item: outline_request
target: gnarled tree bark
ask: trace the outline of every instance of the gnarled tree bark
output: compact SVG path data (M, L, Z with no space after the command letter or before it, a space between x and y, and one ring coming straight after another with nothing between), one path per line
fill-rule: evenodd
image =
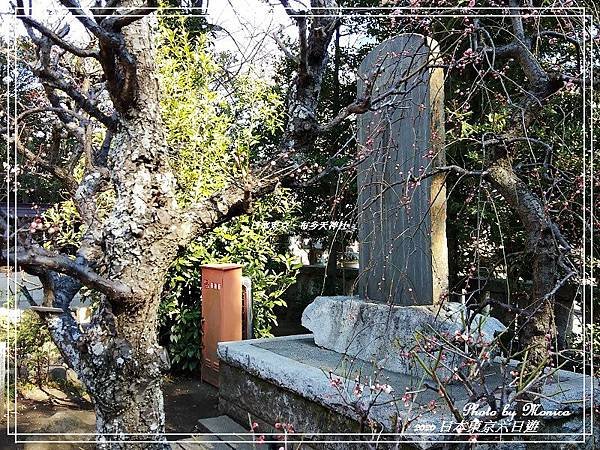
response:
M17 10L37 51L38 60L28 66L44 87L49 106L26 114L52 113L80 146L66 166L74 167L80 157L86 157L85 172L81 182L76 181L69 170L50 164L21 144L17 132L13 138L25 159L41 163L41 168L63 181L87 229L75 256L60 255L43 249L29 233L17 232L20 245L16 252L2 253L2 259L40 277L44 287L44 305L62 309L60 315L42 312L53 339L67 363L78 375L92 398L96 414L97 443L102 448L167 448L161 380L161 373L168 367L168 359L157 341L157 314L165 275L182 247L231 218L246 212L254 199L270 191L303 164L287 168L289 161L298 159L317 137L316 109L328 55L327 48L338 22L336 17L308 17L297 20L301 34L301 54L298 60L298 74L289 103L289 121L277 155L273 159L284 162L274 168L268 160L245 179L183 210L176 200L176 179L169 166L165 128L161 117L160 92L155 65L152 14L157 5L140 0L126 0L110 3L122 9L91 8L94 16L87 15L76 0L59 0L96 40L84 50L67 41L68 27L55 31L34 20L19 0ZM107 89L114 110L106 114L88 87L82 88L73 83L68 69L56 47L77 57L97 60L104 73L105 83L96 89ZM99 293L100 303L85 331L77 324L69 309L72 300L83 286ZM108 190L114 191L114 205L106 216L99 217L97 196ZM91 124L105 126L105 139L101 146L94 145L89 132ZM336 8L332 0L313 0L311 6ZM73 110L64 107L66 98L76 106Z

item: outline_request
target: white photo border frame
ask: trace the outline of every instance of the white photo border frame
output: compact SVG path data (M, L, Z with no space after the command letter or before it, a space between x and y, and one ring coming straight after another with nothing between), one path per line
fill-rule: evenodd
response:
M593 195L593 169L594 135L593 100L591 96L594 81L593 74L593 39L591 39L591 49L587 48L588 40L584 39L582 44L583 62L583 73L589 75L590 87L586 86L586 77L584 76L582 89L583 97L583 172L584 187L583 216L583 247L585 248L588 237L585 226L593 217L594 210ZM591 373L586 377L586 369L584 364L583 390L584 396L583 433L528 433L527 436L576 436L582 438L571 440L488 440L484 437L523 435L523 433L491 433L478 436L477 443L512 443L516 444L539 443L586 443L586 437L593 436L594 414L590 414L590 420L587 424L585 411L593 407L595 383L593 379L594 367L593 353L584 356L585 360L589 359ZM454 14L433 14L426 11L439 11L440 7L354 7L343 9L354 12L340 17L359 17L382 18L394 17L394 11L409 11L409 17L508 17L515 16L526 17L528 14L508 14L508 7L476 7L475 11L499 11L501 14L474 14L464 7L447 7L444 11L457 10ZM19 433L17 418L17 398L15 389L14 403L10 405L6 394L6 433L15 437L15 443L71 443L75 444L96 443L96 433ZM405 439L409 436L456 436L456 433L383 433L375 435L371 433L294 433L293 437L310 436L354 436L358 437L397 436L399 442L410 443L431 443L433 439ZM5 137L7 145L7 212L10 205L10 196L13 192L14 212L14 228L17 224L17 170L14 174L14 182L11 192L10 175L11 162L17 162L17 148L15 142L11 156L11 127L9 114L6 115L7 132ZM562 12L549 15L540 14L535 17L575 17L582 20L584 34L591 35L593 15L586 13L586 7L544 7L537 10ZM11 58L7 57L7 75L10 79L12 60L16 68L17 56L16 34L7 30L6 41ZM18 436L91 436L94 440L20 440ZM590 298L586 300L586 289L582 291L582 311L584 326L587 318L593 319L593 289L590 289ZM9 304L10 289L17 293L17 263L12 267L14 278L7 277L5 306ZM215 433L164 433L169 442L178 442L167 438L174 437L215 436ZM584 286L593 281L593 266L586 268L585 257L582 269ZM355 440L311 440L312 443L366 443L365 439ZM155 443L156 440L134 440L110 441L116 443ZM198 441L204 443L239 443L239 440L208 440ZM8 332L13 331L15 344L13 351L16 362L16 322L10 331L10 321L7 321ZM473 443L468 440L441 440L436 439L435 443ZM192 11L200 8L165 7L160 10ZM218 436L255 436L255 433L223 433ZM19 17L16 12L3 16L12 18L14 28ZM179 15L187 17L207 17L206 13L200 14L186 13ZM593 248L594 229L591 225L589 235L589 245ZM288 439L286 443L293 444L304 443L302 439ZM149 434L129 434L115 433L105 435L146 436ZM10 110L10 91L7 87L6 107ZM13 111L16 111L17 91L14 82L14 100ZM7 380L7 392L11 382L10 371L6 370ZM17 370L15 365L13 383L15 387L18 377ZM584 328L583 339L583 347L585 352L587 335ZM10 431L11 412L14 417L14 430ZM269 440L265 439L264 443L281 443L281 440ZM324 16L319 14L300 14L305 17ZM111 7L115 11L128 10L124 7ZM17 302L13 302L13 312L17 314ZM276 433L260 433L266 436L276 437ZM586 216L586 206L589 206L591 218ZM359 12L376 11L372 14L353 13ZM62 6L60 12L70 9ZM588 387L586 382L589 377L590 382ZM16 237L13 248L16 250ZM12 224L7 223L9 231ZM9 241L7 251L11 249ZM7 369L9 358L6 358ZM15 121L14 130L18 126ZM8 406L13 406L12 411Z

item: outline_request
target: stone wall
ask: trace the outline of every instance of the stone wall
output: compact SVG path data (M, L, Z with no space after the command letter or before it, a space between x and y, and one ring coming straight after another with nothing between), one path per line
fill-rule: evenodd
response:
M219 399L219 409L249 430L251 421L260 424L256 432L270 438L269 433L276 433L274 424L283 422L292 424L297 433L288 448L296 448L299 441L308 442L311 448L338 449L357 449L368 448L366 441L377 441L377 448L436 450L462 448L454 444L448 447L443 444L444 436L440 435L442 423L454 421L454 415L443 401L439 401L434 412L415 417L398 396L406 386L414 386L418 380L406 375L384 370L381 375L392 388L391 393L380 393L377 404L369 404L370 395L358 396L351 393L355 373L368 374L370 365L349 359L338 353L315 346L311 335L221 343L218 351L221 363ZM598 420L592 430L590 426L590 413L598 408L598 382L575 373L559 370L545 384L541 406L546 411L570 411L568 418L536 417L541 423L537 432L516 436L504 436L505 442L485 445L485 441L496 441L498 437L479 435L477 448L501 450L527 450L532 449L555 450L594 449L599 437ZM460 411L469 400L469 395L461 383L450 383L445 386ZM486 379L490 386L495 386L502 382L502 374L492 366ZM438 396L432 389L420 392L419 403L425 405ZM370 432L367 422L389 434L359 434L361 416L365 424L363 432ZM589 398L583 402L584 388L587 397L591 389L591 381L596 395L592 403ZM403 434L393 434L398 429L398 419L407 426ZM334 387L331 382L331 372L341 384L341 388ZM433 426L433 432L423 432L421 425ZM386 439L400 443L398 447L388 442L381 444ZM583 430L593 434L584 438ZM456 435L456 439L464 439L465 435ZM511 439L528 443L512 443ZM339 441L355 441L349 445ZM584 413L587 420L581 421Z
M332 433L359 432L359 424L352 419L291 392L282 389L275 385L228 364L220 364L220 385L228 388L219 390L219 411L231 417L241 424L246 424L251 419L259 424L258 433L276 433L274 426L277 422L291 423L296 430L300 430L304 433ZM310 447L332 449L359 449L360 445L343 444L333 443L318 446L311 442ZM343 440L344 436L337 436L338 440ZM319 439L316 435L313 439ZM346 439L352 438L346 435Z

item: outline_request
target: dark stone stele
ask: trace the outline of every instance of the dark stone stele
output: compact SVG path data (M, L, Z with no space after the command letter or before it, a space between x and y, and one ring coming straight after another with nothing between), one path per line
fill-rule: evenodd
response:
M360 243L360 255L359 296L368 301L402 305L430 305L438 302L440 295L447 290L447 251L445 231L445 192L443 176L426 177L416 184L405 180L431 171L437 165L444 163L443 138L443 72L441 68L431 68L435 63L435 42L416 34L405 34L385 41L373 49L362 62L359 71L358 96L365 97L370 86L372 101L393 89L393 93L372 106L372 110L358 117L359 164L358 169L358 239Z

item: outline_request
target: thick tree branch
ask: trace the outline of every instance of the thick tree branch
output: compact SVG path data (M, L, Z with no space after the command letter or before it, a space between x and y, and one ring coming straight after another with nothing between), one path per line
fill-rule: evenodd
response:
M525 45L526 38L524 30L522 18L520 14L520 8L521 4L520 0L509 0L510 7L509 11L512 16L511 19L513 30L516 38L521 44Z
M191 206L185 215L180 225L181 233L181 245L184 245L199 234L213 229L232 218L244 214L250 210L253 199L259 197L261 190L259 186L249 182L245 185L232 185L213 196L202 200Z
M73 200L76 206L82 221L87 225L87 230L83 238L82 249L78 254L84 256L86 260L98 260L99 252L98 244L101 239L101 223L97 219L98 210L97 199L98 194L108 189L110 185L110 175L108 170L104 168L96 168L97 170L92 172L88 172L79 185L73 196ZM93 247L93 253L89 252Z
M281 4L286 8L286 12L297 22L299 33L299 52L297 74L292 84L288 97L288 120L285 131L279 146L282 157L274 161L273 166L265 166L268 178L282 179L282 174L288 174L301 167L305 158L303 154L315 141L319 133L319 126L316 120L319 95L321 91L324 73L328 59L328 47L336 29L340 24L339 19L334 15L337 11L337 4L331 0L311 0L311 6L319 15L304 17L297 17L297 12L290 9L287 0L281 0ZM307 26L310 18L310 27Z
M307 30L306 17L297 17L296 20L298 28L299 46L298 69L299 77L304 77L308 76L307 49Z
M57 89L63 92L73 99L80 108L103 124L108 128L113 129L116 125L116 121L111 117L105 114L88 98L84 95L75 87L73 83L67 81L64 76L52 69L46 66L30 66L30 68L35 75L37 75L42 83L52 89Z
M562 87L563 83L561 77L550 77L531 50L532 46L532 39L526 35L521 14L521 0L510 0L509 2L514 39L511 43L491 49L484 49L484 51L493 53L494 57L504 58L508 57L512 57L516 59L528 79L531 98L524 103L524 110L528 109L530 104L539 104Z
M453 172L458 174L462 176L473 177L483 177L487 176L489 172L486 170L469 170L457 165L449 165L443 166L435 167L435 170L427 175L432 176L438 173L449 172ZM424 177L415 177L415 181L418 181Z
M88 30L103 43L111 43L118 46L118 39L109 33L92 18L87 15L77 0L60 0L60 3L67 7L70 13Z
M157 2L152 0L147 2L145 7L137 8L120 13L115 14L105 19L101 23L102 27L114 31L120 31L123 27L127 26L156 11Z
M55 107L39 107L30 109L29 109L21 113L17 116L17 122L21 121L26 117L30 115L39 113L44 112L53 112L59 114L66 114L75 118L76 118L82 122L87 122L87 119L83 116L79 114L69 110L63 108Z
M281 185L280 178L276 177L264 178L250 175L246 179L244 184L232 184L221 192L210 197L202 200L191 206L181 220L179 225L180 231L180 245L184 245L198 235L209 231L234 218L252 212L252 205L254 201L276 190Z
M115 14L101 20L100 24L96 23L93 18L86 15L81 8L77 0L60 0L63 5L69 7L70 11L99 41L100 50L98 59L102 66L106 79L109 92L115 108L121 113L126 113L132 106L137 92L136 75L137 67L135 59L128 49L121 28L131 24L147 15L155 11L155 1L150 1L146 7L134 9L122 14Z
M59 34L56 33L37 21L28 16L23 15L19 15L19 19L25 24L34 28L61 48L76 56L83 57L89 57L98 58L99 55L97 50L83 49L79 48L74 45L69 43L63 39L61 35L64 33L68 33L68 26Z
M340 124L345 120L353 115L362 114L370 110L371 104L371 100L369 96L365 98L359 98L354 101L340 110L335 117L328 122L319 126L318 132L323 133L327 132L331 130Z
M117 280L110 280L103 277L90 268L86 263L76 260L74 260L64 255L54 254L39 247L32 247L27 249L19 248L11 252L3 251L1 255L1 261L2 265L12 265L16 264L27 270L39 271L44 270L62 273L78 280L85 286L107 295L112 299L119 300L129 299L132 295L132 290L128 286Z
M114 12L113 8L117 6L120 0L107 0L104 2L96 0L95 6L90 8L91 11L96 20L97 23L101 23L104 19L108 17Z
M290 49L284 44L277 34L278 33L273 33L272 36L278 46L283 52L288 59L296 64L299 64L300 62L298 57L292 53Z
M86 51L77 48L62 39L69 32L69 27L65 26L56 33L32 19L25 14L22 0L18 1L17 11L19 17L24 24L33 42L37 45L39 60L37 65L29 65L30 70L37 76L44 86L49 100L53 107L60 108L60 101L54 93L54 89L61 90L75 101L79 107L109 128L114 127L115 123L110 117L105 115L92 101L79 91L73 83L68 81L66 76L51 67L51 61L52 55L51 50L53 43L77 56L89 56L100 57L99 53L90 54ZM59 117L65 124L69 122L66 116L58 111ZM41 33L43 37L36 37L32 30L33 26Z
M83 144L83 128L80 126L74 123L74 118L62 105L60 96L57 94L56 90L47 85L42 82L44 90L49 102L54 109L54 111L59 119L65 126L70 133L81 143Z
M292 17L294 16L298 16L302 15L302 11L296 10L290 7L289 0L280 0L280 2L285 9L286 13L290 16Z
M64 360L72 369L76 371L84 382L88 381L83 376L87 367L86 360L83 356L87 351L84 346L85 341L84 336L79 326L68 307L81 286L77 281L67 277L60 277L63 279L53 282L55 307L59 307L65 311L61 314L49 314L43 316L53 340Z

